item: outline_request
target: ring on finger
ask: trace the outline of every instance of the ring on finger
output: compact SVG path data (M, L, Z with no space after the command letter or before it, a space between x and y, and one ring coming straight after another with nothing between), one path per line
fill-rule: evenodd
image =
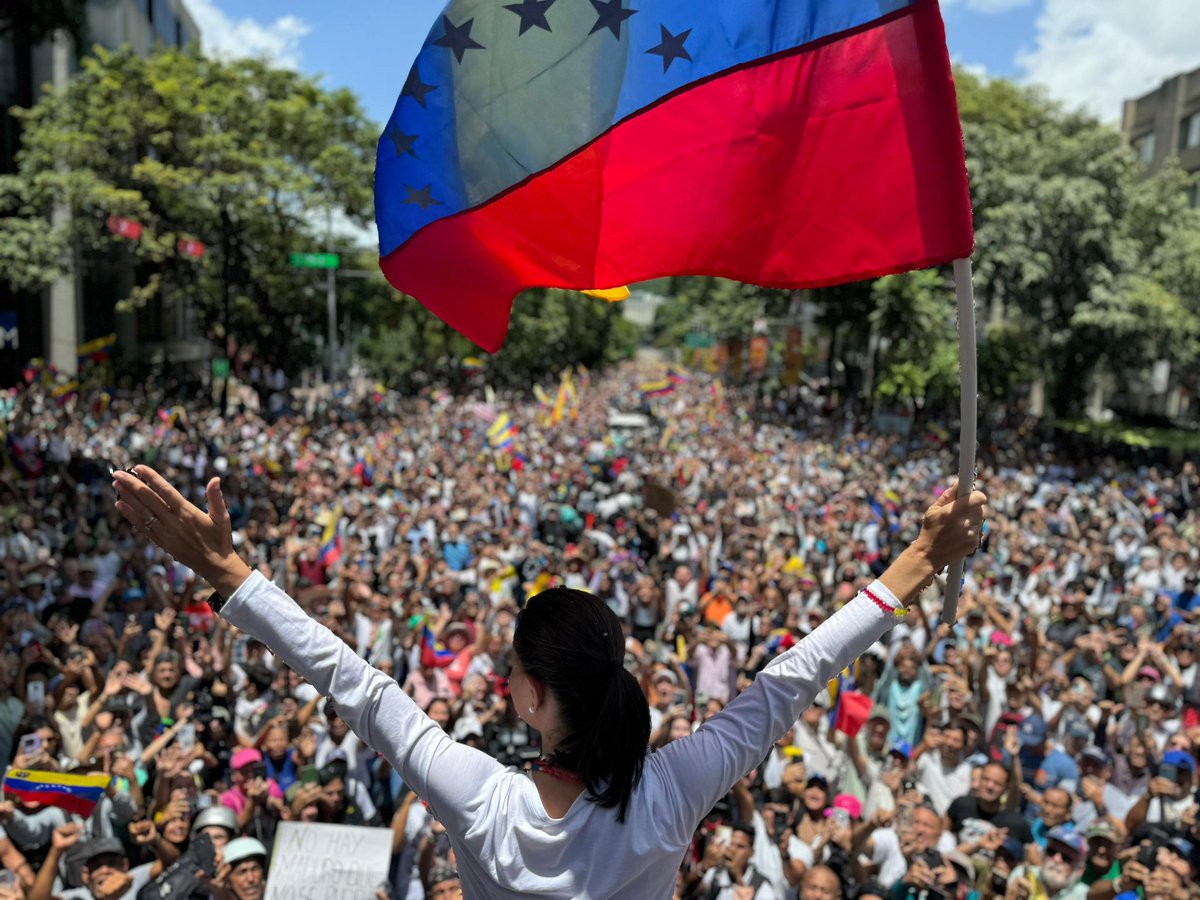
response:
M150 519L145 522L143 526L144 530L148 532L151 530L156 523L159 518L155 515L151 515Z

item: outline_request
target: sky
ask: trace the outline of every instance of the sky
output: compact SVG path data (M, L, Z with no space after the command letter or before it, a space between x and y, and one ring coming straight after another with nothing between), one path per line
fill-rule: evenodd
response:
M954 60L978 72L1043 85L1052 97L1115 123L1121 118L1122 100L1147 93L1170 75L1200 67L1200 16L1195 15L1195 0L941 0L950 50ZM445 4L444 0L346 0L334 3L311 0L183 0L200 27L205 49L226 57L261 56L323 78L327 87L348 87L359 94L369 115L380 124L387 120L416 53Z

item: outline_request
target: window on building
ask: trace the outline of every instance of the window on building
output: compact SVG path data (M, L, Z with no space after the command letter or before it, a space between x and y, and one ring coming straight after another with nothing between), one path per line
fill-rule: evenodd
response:
M156 34L159 40L166 44L173 44L176 36L176 17L170 6L169 0L151 0L151 6L152 14L151 19Z
M1179 146L1180 151L1200 147L1200 111L1184 118L1181 123Z
M1188 200L1190 208L1200 208L1200 184L1194 184L1187 191Z
M1148 165L1153 162L1155 154L1155 134L1152 132L1141 137L1137 138L1133 141L1133 147L1138 155L1142 162Z

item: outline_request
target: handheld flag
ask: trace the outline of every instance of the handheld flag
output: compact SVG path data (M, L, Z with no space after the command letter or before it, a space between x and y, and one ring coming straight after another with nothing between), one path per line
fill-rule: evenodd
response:
M85 818L89 817L109 786L111 779L109 775L75 775L55 772L9 769L5 775L3 785L5 794L14 796L24 802L56 807Z
M116 342L116 334L110 334L79 345L77 349L78 362L81 366L87 363L101 363L110 359Z
M455 654L450 651L442 644L436 640L431 629L426 625L423 630L422 638L421 661L422 665L437 668L445 668L451 665L455 659Z
M500 413L489 427L487 431L487 437L489 445L493 450L507 450L513 447L516 429L507 413Z
M639 390L644 397L652 397L667 396L673 394L675 389L675 383L667 379L661 379L655 381L645 382L640 385Z
M327 519L321 541L319 556L320 561L326 566L331 566L337 562L340 557L342 542L339 532L339 526L342 515L342 507L338 507L328 513Z
M678 274L718 275L779 288L814 288L945 263L971 254L973 233L962 139L944 30L936 0L767 0L699 3L680 0L610 0L504 3L452 0L438 18L408 74L378 147L375 188L382 268L389 281L485 349L496 351L504 342L512 300L522 289L539 286L584 290Z

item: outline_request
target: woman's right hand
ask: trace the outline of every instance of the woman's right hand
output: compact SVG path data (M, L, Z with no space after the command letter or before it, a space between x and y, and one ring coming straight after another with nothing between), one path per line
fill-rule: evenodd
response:
M252 574L250 568L234 553L231 524L221 491L219 478L210 479L206 491L209 512L204 512L185 498L154 470L143 465L135 467L133 474L123 471L115 472L113 484L120 497L117 503L118 511L152 541L182 564L192 569L212 585L217 592L227 598Z
M959 486L957 481L926 510L920 534L913 546L923 553L937 572L977 551L982 542L984 521L987 511L987 497L981 491L972 491L969 497L959 499L958 494Z

